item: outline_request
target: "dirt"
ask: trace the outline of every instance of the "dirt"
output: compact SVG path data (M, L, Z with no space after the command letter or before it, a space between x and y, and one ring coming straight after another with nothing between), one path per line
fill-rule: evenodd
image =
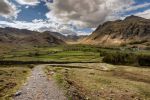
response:
M43 68L47 65L39 65L37 66L33 69L32 74L29 78L27 83L17 92L13 99L14 100L67 100L67 99L64 95L62 90L58 88L54 80L52 79L47 79L46 75L43 70Z

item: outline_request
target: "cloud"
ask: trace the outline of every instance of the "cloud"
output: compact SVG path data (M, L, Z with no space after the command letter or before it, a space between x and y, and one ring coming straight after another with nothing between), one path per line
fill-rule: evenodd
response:
M59 32L62 33L65 35L76 35L78 34L74 31L69 29L63 29Z
M16 6L8 1L9 0L0 0L0 16L7 18L10 17L17 17L17 12L18 14L20 10L17 10Z
M124 10L126 11L131 11L136 10L147 7L150 7L150 3L143 3L145 4L141 4L129 7Z
M40 3L39 0L16 0L19 4L23 5L27 5L34 6Z
M144 12L140 12L135 14L137 16L143 17L149 19L150 19L150 9L146 10Z
M50 12L45 15L49 18L52 18L49 16L54 16L62 22L65 23L72 23L77 26L84 27L90 27L92 28L98 26L99 24L104 22L108 20L112 20L116 19L117 14L123 10L125 8L127 8L133 4L135 2L132 0L91 0L93 1L89 0L55 0L54 3L47 3L48 8L51 10Z
M45 31L52 31L61 33L66 35L69 34L76 35L78 32L73 28L69 25L65 24L67 25L63 25L58 23L51 20L41 20L43 19L39 20L36 19L31 22L21 21L14 21L10 22L6 21L0 21L0 28L1 26L6 27L11 27L21 29L27 29L29 30L42 32Z
M30 8L28 7L30 6L25 6L26 9Z

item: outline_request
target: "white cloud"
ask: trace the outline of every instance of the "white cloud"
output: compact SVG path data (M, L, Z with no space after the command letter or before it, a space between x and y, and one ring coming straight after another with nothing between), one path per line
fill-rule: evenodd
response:
M38 4L39 2L40 4L39 0L16 0L19 4L24 5L29 5L34 6Z
M6 21L0 21L0 26L9 27L11 27L21 29L26 29L30 30L43 32L44 31L50 31L59 32L63 34L77 34L77 31L73 29L73 28L68 25L63 25L53 21L49 20L41 20L43 19L39 20L36 19L31 22L21 21L14 21L10 22Z
M54 3L47 3L48 8L52 10L50 12L45 15L49 18L51 17L49 16L53 16L57 17L54 19L58 19L63 23L72 23L77 26L84 27L90 27L92 28L98 26L99 24L104 22L108 20L113 20L117 18L115 17L119 15L117 14L122 11L125 8L127 8L131 6L135 2L132 0L91 0L93 1L89 0L55 0Z
M150 7L150 3L143 3L145 4L141 4L134 6L129 7L124 10L126 11L131 11L136 10L141 8Z
M150 19L150 9L146 10L143 12L136 13L135 15L149 19Z
M91 33L92 32L88 32L78 31L78 35L90 35ZM93 31L94 31L94 30L93 29Z
M26 9L30 8L28 7L30 6L25 6Z
M13 17L16 18L18 13L21 11L19 10L17 10L16 6L8 1L9 0L0 0L0 16L7 18Z

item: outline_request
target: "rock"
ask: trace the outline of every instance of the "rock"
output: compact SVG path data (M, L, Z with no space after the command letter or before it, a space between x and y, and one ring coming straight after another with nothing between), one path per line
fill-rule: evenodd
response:
M56 73L52 71L48 73L50 74L48 75L54 75Z
M19 91L13 96L20 96L22 93L23 92Z

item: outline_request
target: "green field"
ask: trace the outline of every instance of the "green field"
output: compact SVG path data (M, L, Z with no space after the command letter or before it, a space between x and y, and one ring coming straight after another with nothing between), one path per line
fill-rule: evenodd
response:
M46 47L42 47L26 48L22 48L9 50L9 51L2 54L0 54L0 60L6 60L23 61L47 61L64 62L101 62L104 55L107 53L111 54L112 53L116 52L129 53L133 53L136 55L146 55L150 56L150 54L149 50L137 50L125 48L117 47L111 48L113 47L108 48L92 46L88 45L63 45L65 46L60 46Z
M4 55L1 56L1 60L6 60L23 61L47 61L64 62L90 62L88 61L93 62L100 62L101 60L101 58L99 56L99 52L89 51L91 50L87 51L84 51L82 48L81 50L75 49L77 50L71 49L75 46L69 46L71 47L65 46L55 46L57 47L52 47L38 48L28 49L16 50L12 50ZM77 47L80 48L82 47Z

